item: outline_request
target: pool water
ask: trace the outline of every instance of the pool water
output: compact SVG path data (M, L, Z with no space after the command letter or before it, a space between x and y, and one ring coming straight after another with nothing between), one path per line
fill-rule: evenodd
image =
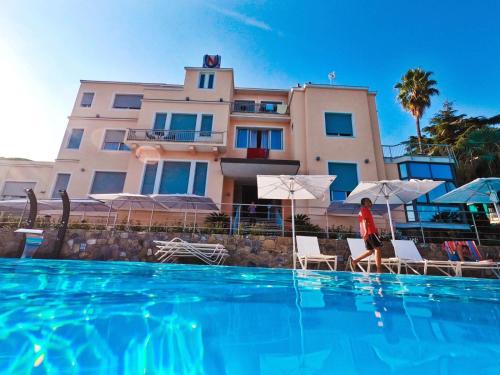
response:
M374 275L232 267L169 265L141 263L2 259L0 263L0 372L16 374L350 374L384 374L388 373L423 374L496 374L500 373L500 280L389 275Z

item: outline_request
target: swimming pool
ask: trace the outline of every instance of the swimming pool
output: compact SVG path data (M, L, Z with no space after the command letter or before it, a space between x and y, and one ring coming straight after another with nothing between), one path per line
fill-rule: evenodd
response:
M169 265L141 263L2 259L0 263L0 372L17 374L41 373L96 374L290 374L411 373L498 373L500 354L500 282L496 280L390 275L372 275L232 267Z

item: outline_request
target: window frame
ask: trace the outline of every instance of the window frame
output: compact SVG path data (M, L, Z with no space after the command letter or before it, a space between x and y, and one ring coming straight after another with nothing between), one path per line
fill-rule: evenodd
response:
M108 194L106 193L91 193L94 182L96 174L96 173L100 172L109 173L125 173L125 177L124 181L123 190L125 189L126 182L127 180L128 172L127 170L123 170L105 169L93 169L92 172L92 180L91 178L89 189L88 187L89 194ZM109 193L112 194L119 194L117 193Z
M73 150L75 151L80 150L80 149L85 131L85 128L71 128L67 138L66 143L65 149L69 150ZM69 147L72 135L74 130L81 130L82 132L82 133L79 144L78 143L78 148L75 148Z
M94 102L95 96L95 92L86 91L82 93L80 100L80 108L91 108ZM90 105L83 105L82 103L84 98L86 94L92 94L92 99Z
M199 71L198 78L196 84L197 89L202 90L214 90L216 87L216 73L215 71L201 70L203 71ZM211 75L213 75L212 87L210 88L208 87L209 77ZM200 82L202 74L203 75L205 75L203 87L200 87Z
M281 130L281 137L282 149L274 149L268 148L269 152L286 152L285 137L285 128L277 126L256 126L236 125L234 133L234 150L245 150L250 147L237 147L237 143L238 129L255 130L267 130L269 134L268 138L269 140L269 146L271 143L271 130ZM250 133L248 131L247 140L247 146L248 146L248 137Z
M120 111L127 111L131 110L133 111L137 111L142 109L142 102L144 99L144 93L130 92L113 92L111 100L110 107L111 110ZM142 96L141 101L141 106L138 108L126 108L116 107L114 106L115 100L117 95Z
M207 197L207 191L209 178L211 170L210 161L202 159L198 160L188 159L161 159L159 160L146 158L142 169L140 181L139 180L138 192L142 191L143 184L146 171L146 166L148 163L157 163L157 168L155 177L155 181L153 187L153 194L157 194L164 195L159 193L159 191L164 164L166 162L190 162L190 167L188 185L188 191L186 195L193 195L194 180L195 176L196 163L207 163L207 170L205 182L205 197Z
M104 130L101 141L101 145L99 149L99 151L104 152L130 152L131 148L127 145L126 145L124 141L125 141L127 134L127 129L119 128L106 128L102 129ZM123 145L129 149L105 149L104 147L106 136L106 134L108 130L113 130L122 131L126 132L124 134L123 142L119 144ZM116 142L107 142L110 143L118 143Z
M329 111L323 111L323 124L324 134L329 138L357 138L355 114L354 112L344 112L328 110ZM352 129L352 135L331 135L327 133L326 118L326 114L340 114L351 115Z
M58 177L60 174L64 174L69 175L68 184L67 182L66 190L68 190L71 181L72 175L72 173L68 172L58 171L56 174L55 178L51 187L51 190L50 199L57 199L59 198L54 198L54 193L55 193L54 189L56 188L56 185Z
M183 115L181 114L192 115L196 115L196 121L194 142L196 142L198 138L202 138L206 139L207 138L212 137L214 132L218 132L214 129L216 122L216 114L211 112L200 112L184 111L180 112L172 111L168 112L161 111L157 112L153 112L152 117L151 126L151 130L154 131L154 126L157 113L158 114L166 114L165 127L163 130L157 130L166 132L170 131L171 126L172 116L176 114ZM212 116L212 125L211 136L206 136L200 135L201 129L201 123L203 115L207 115Z
M330 163L339 164L352 164L356 165L356 170L357 184L361 183L360 182L360 167L358 161L354 161L340 160L342 161L336 160L327 160L326 163L326 175L330 176L329 167ZM342 202L346 199L342 200L332 200L332 195L331 184L328 189L330 202ZM340 191L342 190L338 190L336 191ZM346 193L346 197L347 199L347 195ZM332 183L333 184L334 180Z

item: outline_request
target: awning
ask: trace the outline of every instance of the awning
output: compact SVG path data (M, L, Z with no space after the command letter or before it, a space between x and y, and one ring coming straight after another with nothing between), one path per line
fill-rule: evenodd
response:
M224 176L232 178L236 180L247 180L256 181L256 175L296 175L300 166L300 161L296 160L254 159L240 158L221 158L221 169Z
M211 198L203 196L182 194L155 194L151 196L153 199L169 209L175 210L176 209L181 210L214 211L218 211L219 209L217 205L213 201Z
M343 201L333 201L327 209L327 213L331 215L358 215L360 208L360 204L347 203L343 203ZM386 204L376 204L371 206L371 210L373 215L382 216L387 214L387 208ZM391 204L389 209L393 210L401 206L396 204Z

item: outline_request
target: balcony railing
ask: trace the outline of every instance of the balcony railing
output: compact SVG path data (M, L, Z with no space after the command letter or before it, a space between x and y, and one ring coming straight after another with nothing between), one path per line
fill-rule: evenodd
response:
M224 142L224 132L206 131L192 131L170 130L144 129L128 129L127 141L149 142L166 142L189 143L216 144L222 145Z
M250 113L273 114L281 114L283 115L288 114L288 108L286 104L266 103L239 102L233 102L232 105L232 112L245 113Z
M403 157L443 157L448 158L451 162L455 162L455 155L451 146L444 144L422 144L421 146L416 143L403 142L403 143L395 145L382 145L382 149L384 158L392 160Z
M269 150L266 148L247 148L247 159L267 159L269 156Z

